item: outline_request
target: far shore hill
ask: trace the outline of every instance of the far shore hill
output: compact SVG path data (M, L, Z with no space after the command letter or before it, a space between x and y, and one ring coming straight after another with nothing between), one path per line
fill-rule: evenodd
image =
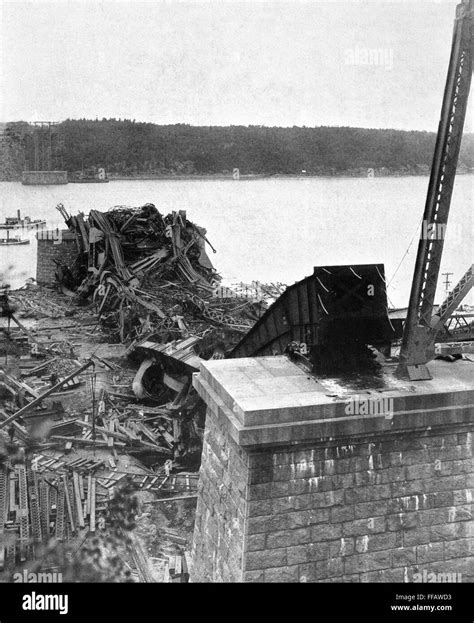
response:
M87 177L94 177L99 168L104 168L110 180L147 179L233 179L238 171L241 180L286 176L347 176L351 177L421 175L429 174L437 133L429 132L341 127L306 127L222 126L160 125L125 119L67 120L55 125L52 140L51 168L65 170L73 177L80 172ZM34 169L33 125L20 121L0 124L0 180L20 180L24 168ZM458 167L459 174L474 172L474 134L464 133Z

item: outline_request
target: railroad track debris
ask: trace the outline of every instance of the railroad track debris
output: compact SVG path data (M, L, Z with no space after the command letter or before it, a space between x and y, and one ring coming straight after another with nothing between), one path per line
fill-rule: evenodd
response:
M61 542L66 541L80 532L95 533L98 517L106 517L108 494L101 492L97 485L95 477L85 478L78 471L56 472L51 467L40 472L36 468L34 462L21 462L14 465L7 463L0 464L0 543L0 571L9 568L15 568L18 563L37 558L43 554L44 544L53 538Z

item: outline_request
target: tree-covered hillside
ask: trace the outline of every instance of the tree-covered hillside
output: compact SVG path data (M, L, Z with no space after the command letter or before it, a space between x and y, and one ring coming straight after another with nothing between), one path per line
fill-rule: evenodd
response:
M425 173L429 171L435 140L435 134L426 132L368 129L344 127L296 127L288 128L255 126L201 127L182 124L163 126L126 120L109 119L91 120L65 120L56 127L57 137L55 141L57 156L55 166L71 172L104 167L110 176L228 174L239 167L241 174L300 174L303 170L309 175L365 174L370 167L378 174ZM23 168L32 141L26 138L32 128L23 122L5 124L1 145L1 179L17 179ZM474 167L474 135L466 134L463 139L459 167L465 170Z

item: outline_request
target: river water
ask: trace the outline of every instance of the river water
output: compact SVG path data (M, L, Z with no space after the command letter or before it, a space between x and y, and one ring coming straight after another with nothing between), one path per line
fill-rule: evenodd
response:
M218 252L214 255L209 249L209 256L226 282L252 281L293 283L312 273L314 266L346 264L384 263L388 286L389 304L396 307L405 306L408 300L428 181L427 176L413 177L343 178L272 178L249 180L150 180L114 181L107 184L70 184L62 186L25 186L15 182L0 182L0 222L18 211L33 218L46 218L48 226L64 228L64 224L55 207L60 201L72 215L80 211L87 214L90 209L106 210L116 205L138 206L151 201L163 213L185 208L189 219L206 228L209 240ZM472 261L473 235L472 203L473 175L463 175L456 178L441 271L454 273L448 277L454 286ZM31 244L18 247L0 245L0 264L3 280L17 288L29 277L34 277L36 268L36 241L31 233ZM439 283L437 301L444 297L445 286ZM467 302L472 304L472 293Z

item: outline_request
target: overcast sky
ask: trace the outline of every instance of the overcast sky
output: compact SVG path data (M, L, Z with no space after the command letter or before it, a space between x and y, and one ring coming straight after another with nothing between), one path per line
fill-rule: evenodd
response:
M0 58L1 62L0 120L62 120L66 118L127 118L158 123L188 123L196 125L336 125L427 130L437 129L451 43L456 0L376 0L259 2L97 1L32 2L0 0L2 21ZM470 117L466 129L473 131Z

